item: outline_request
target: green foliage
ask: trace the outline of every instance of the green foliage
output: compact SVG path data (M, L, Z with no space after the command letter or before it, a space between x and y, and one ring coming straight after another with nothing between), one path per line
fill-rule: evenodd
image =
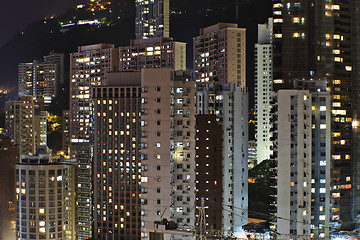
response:
M275 189L271 187L271 178L273 175L272 166L273 162L270 160L265 160L255 167L249 171L249 178L255 179L255 183L249 183L249 217L264 219L269 220L270 216L270 211L271 209L270 204L273 200L272 195L275 195ZM260 215L252 212L258 212L264 215Z

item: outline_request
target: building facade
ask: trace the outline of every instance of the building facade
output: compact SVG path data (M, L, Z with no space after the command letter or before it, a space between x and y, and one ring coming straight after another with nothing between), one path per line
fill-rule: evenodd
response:
M63 151L65 156L69 156L70 154L70 143L69 120L70 122L69 115L69 110L63 110L62 113L62 151Z
M131 40L130 46L119 47L119 71L138 71L144 68L170 68L174 70L182 70L186 69L186 43L178 42L172 40L174 39L167 37L156 37L158 38L144 39L137 39Z
M327 92L311 93L307 90L279 90L275 96L275 104L272 111L274 113L272 138L274 141L274 149L273 158L275 159L277 199L276 204L276 232L281 234L290 235L290 237L307 239L314 238L316 239L329 237L330 207L330 164L330 127L331 129L330 112L326 110L330 108L330 97Z
M18 100L11 100L7 101L5 105L6 115L5 121L6 125L6 136L10 137L11 141L17 146L19 156L25 154L34 153L36 146L41 145L46 145L47 141L47 112L41 110L41 106L30 96L22 97Z
M241 84L225 83L209 83L202 90L197 92L197 114L210 114L215 115L216 122L222 125L222 145L215 148L222 148L222 177L222 205L219 205L219 202L215 203L222 208L222 229L233 232L238 232L242 231L242 226L247 225L248 213L248 120L248 94Z
M141 155L141 96L142 92L141 83L141 72L124 72L122 73L113 73L109 74L109 83L105 86L94 87L92 90L92 97L94 109L94 160L93 164L94 176L94 239L140 239L141 227L141 214L142 212L140 203L141 195L141 172L142 168Z
M358 79L359 75L358 65L356 65L358 42L352 39L358 39L357 25L359 21L357 9L357 1L319 1L313 2L309 1L301 2L289 0L290 1L274 1L273 7L274 27L273 50L274 60L273 64L274 88L297 88L305 80L321 80L327 82L327 89L331 94L332 132L336 133L332 138L332 193L341 196L332 200L332 221L340 223L345 227L350 227L354 219L359 213L358 201L359 193L359 178L357 169L360 161L356 158L358 149L357 142L356 130L357 121L354 117L357 111L355 105L352 107L351 101L357 101L357 97L351 94L358 92Z
M97 44L95 45L81 46L76 53L70 54L70 101L69 120L70 150L70 156L77 159L78 165L77 210L77 229L78 239L87 239L92 237L92 213L93 209L92 204L92 159L93 155L92 140L92 130L91 128L93 116L92 104L90 96L90 88L103 85L107 82L107 78L106 73L118 70L118 52L112 44Z
M270 130L271 126L270 121L270 106L272 86L272 18L270 18L267 24L258 24L258 42L255 46L255 110L256 120L255 129L256 133L255 136L257 147L257 163L261 163L261 161L269 159L272 152L272 143L270 140Z
M194 38L193 54L194 54L193 58L194 64L193 63L195 80L200 84L204 85L211 80L218 80L221 82L229 82L234 83L241 82L242 87L246 87L246 29L238 28L237 24L220 23L200 30L200 35Z
M143 104L141 121L143 136L141 141L142 175L141 179L142 193L141 197L142 211L142 238L149 239L149 232L154 231L154 221L160 221L164 218L175 221L179 226L179 230L190 230L195 224L195 216L192 210L195 206L195 82L191 80L190 72L174 72L170 69L142 69L142 85L143 91L142 98ZM166 234L164 239L189 239L189 236L175 235Z
M135 31L136 39L142 39L158 37L169 37L169 4L170 0L154 0L150 1L144 0L135 0L136 15L135 22Z
M223 144L223 128L216 120L216 116L213 114L201 114L196 116L196 173L197 171L196 180L196 206L201 206L201 199L204 198L206 206L206 220L207 228L217 230L222 229L223 223L223 212L219 210L219 206L223 206L223 158L222 148ZM197 212L197 224L199 221L199 215Z
M28 96L32 96L36 99L39 98L43 98L45 103L51 103L52 99L57 96L58 88L60 84L64 83L64 54L58 54L52 53L49 55L44 57L44 61L34 61L30 63L20 63L18 66L18 97Z
M71 170L71 166L57 162L51 160L51 155L46 146L38 147L35 155L22 155L20 161L16 166L16 239L75 239L75 233L72 229L74 228L68 224L75 222L68 220L76 218L70 214L74 211L68 211L68 205L65 201L67 196L73 196L74 192L70 192L75 188L70 189L69 186L74 187L74 183L70 183L75 179L69 179L67 172Z

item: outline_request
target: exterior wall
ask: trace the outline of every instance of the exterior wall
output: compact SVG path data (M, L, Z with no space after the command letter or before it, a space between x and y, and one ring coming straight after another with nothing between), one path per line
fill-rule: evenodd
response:
M225 106L223 110L223 149L224 157L223 178L223 197L224 205L232 207L233 215L223 208L224 224L224 229L234 231L242 231L242 227L248 223L248 171L248 95L239 85L234 86L233 93L223 93L223 106Z
M31 96L26 97L22 97L17 101L8 100L5 105L6 113L6 136L10 137L13 143L18 146L18 152L19 156L25 154L34 153L36 145L46 145L47 138L46 134L47 130L47 122L46 118L47 112L39 110L39 105L36 104Z
M278 129L274 134L277 138L275 143L277 146L276 158L277 168L277 211L276 215L277 219L276 225L278 233L285 234L290 234L293 236L310 236L310 225L305 223L310 223L311 203L311 170L312 166L311 157L311 105L311 99L309 91L285 90L279 90L277 98L277 120L276 125ZM294 220L290 222L288 219Z
M217 79L221 82L227 82L236 83L240 80L242 87L246 86L246 29L237 28L236 24L220 23L200 30L200 36L194 38L194 69L196 81L204 85L209 81Z
M48 144L47 143L47 111L40 111L39 109L35 109L34 120L35 124L33 126L32 131L34 132L35 136L35 141L34 146L39 146Z
M197 91L197 114L214 114L216 122L222 125L222 133L223 142L221 146L216 146L222 148L222 155L223 160L222 165L223 176L222 185L222 203L223 229L231 231L241 231L243 225L247 224L248 194L248 184L247 180L248 176L248 94L239 84L223 83L218 84L208 84L201 90Z
M97 87L93 89L92 94L94 105L94 160L93 164L94 174L94 239L140 239L141 221L141 207L140 203L141 189L141 151L140 147L141 139L141 89L140 84L136 85L124 85ZM140 74L136 73L140 78Z
M138 71L144 68L171 68L174 70L182 70L186 69L186 43L178 42L173 41L172 38L158 37L159 38L143 39L138 39L132 40L130 46L119 47L119 71Z
M74 221L68 221L74 218L71 203L68 197L74 194L73 188L68 188L75 185L71 181L69 172L75 168L69 165L58 163L52 163L50 159L50 154L40 154L35 156L33 155L27 156L22 154L21 161L16 166L16 239L74 239L70 237L75 237L74 232L69 232L73 227Z
M20 63L18 66L18 93L19 97L28 96L32 96L36 99L37 98L43 98L45 103L51 103L52 99L57 96L58 87L59 83L63 83L64 79L64 67L63 54L55 54L53 55L45 56L43 62L37 61L35 60L31 63Z
M92 113L90 101L90 87L104 85L107 80L106 73L108 72L117 70L118 66L118 53L112 44L98 44L79 47L78 52L71 54L70 59L70 135L71 143L89 142L91 138L91 134L90 129L91 121L90 117Z
M136 10L135 27L135 31L136 39L142 39L158 37L169 37L169 0L158 0L150 1L140 0L136 0L135 3Z
M89 239L92 235L92 213L93 209L92 204L92 164L93 150L91 145L92 137L91 127L92 123L92 117L93 111L90 96L90 87L105 85L107 81L106 73L112 71L116 71L118 67L118 51L110 44L99 44L79 47L78 52L70 54L70 108L69 112L70 124L70 155L78 160L78 197L77 202L78 206L77 213L78 214L77 229L78 239Z
M277 119L273 127L276 149L274 153L277 164L277 211L276 215L277 219L277 232L284 234L290 234L294 237L319 238L324 238L329 237L330 207L330 134L331 124L329 108L330 108L330 96L328 92L311 93L307 90L280 90L277 95L277 102L274 107ZM290 223L289 219L294 221Z
M332 192L336 195L340 194L339 198L333 199L332 206L332 221L342 225L346 228L352 227L354 210L358 208L356 197L354 186L353 176L358 179L357 172L352 167L358 168L357 151L358 147L357 132L353 131L352 123L357 124L357 120L353 121L357 116L356 110L357 88L356 74L358 73L357 66L357 25L358 20L357 1L346 1L336 0L330 3L324 0L312 2L307 1L303 2L274 0L273 4L274 26L273 59L274 89L287 88L296 88L305 80L321 80L327 83L327 91L331 93L332 132L341 133L331 139L333 144L331 148L332 154Z
M65 172L64 176L65 180L65 195L64 199L65 211L65 234L67 240L71 240L76 239L77 234L76 229L77 214L76 211L76 191L77 181L76 177L77 175L77 171L76 160L72 159L65 159L67 160L62 160L61 164L65 164Z
M70 122L69 115L69 111L67 110L63 110L62 115L62 149L65 155L68 156L70 155L70 141L69 124L69 120Z
M20 63L18 67L18 93L19 97L26 96L32 96L34 92L33 75L33 63Z
M258 24L258 44L255 45L255 107L256 123L255 127L256 129L257 157L258 164L265 160L270 159L272 144L270 140L270 103L271 99L270 95L272 90L272 45L271 41L272 31L272 19L269 19L269 23L265 24Z
M190 211L194 206L195 200L195 82L191 81L189 74L174 73L169 69L144 69L142 72L142 85L144 92L142 96L143 100L142 130L144 134L142 141L142 157L143 161L142 186L143 191L141 200L143 213L142 220L142 237L148 239L149 237L147 233L153 229L154 221L159 221L163 218L170 219L182 225L181 229L185 230L191 228L195 223L194 213ZM187 239L187 236L172 235L172 239ZM170 235L166 235L164 239L170 239Z
M330 233L329 225L331 218L331 197L338 198L338 195L331 195L330 177L331 175L331 153L330 149L331 139L331 112L327 110L331 108L329 93L323 92L319 93L311 93L312 103L312 161L311 192L311 198L312 200L311 205L312 209L311 216L311 223L313 227L311 230L311 237L314 238L320 237L321 238L328 238Z
M223 166L222 156L223 157L222 149L223 141L222 126L216 122L215 115L205 114L196 115L196 193L196 205L201 206L201 199L204 198L206 206L206 220L207 228L216 230L222 228L223 216L221 211L219 211L219 204L222 205L223 201L222 197L223 193L223 174L222 170Z

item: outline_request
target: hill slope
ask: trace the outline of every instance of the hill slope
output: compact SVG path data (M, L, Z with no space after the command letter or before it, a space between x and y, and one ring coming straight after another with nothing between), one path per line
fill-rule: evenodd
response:
M16 97L17 77L17 67L18 63L38 59L52 51L68 53L76 51L78 46L102 42L109 43L113 43L117 46L129 44L129 40L134 37L134 21L135 15L134 0L113 0L111 5L106 6L106 10L96 10L93 12L85 9L69 9L67 12L60 16L29 24L22 32L15 36L6 44L0 50L0 87L5 87L12 91L12 97ZM235 6L233 0L222 0L224 1L212 0L203 1L197 0L171 0L171 36L178 41L185 41L188 45L188 68L192 68L192 38L199 34L199 28L204 27L220 22L235 22ZM247 45L248 62L247 67L248 87L252 89L253 75L254 49L254 45L257 38L257 24L266 22L272 11L271 4L271 0L241 0L239 10L239 19L238 23L240 27L247 28ZM88 25L76 26L65 32L59 31L62 29L60 23L92 18L101 20L103 24L98 26Z

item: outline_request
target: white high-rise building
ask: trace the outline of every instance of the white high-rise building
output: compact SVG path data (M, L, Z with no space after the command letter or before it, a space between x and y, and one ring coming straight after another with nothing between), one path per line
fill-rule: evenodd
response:
M217 122L222 124L223 132L222 148L223 156L222 164L223 170L223 189L222 203L223 229L231 231L241 231L243 226L248 223L248 138L248 94L241 84L227 83L217 83L213 84L208 84L201 90L197 92L197 114L215 114Z
M312 93L307 90L279 90L274 99L276 103L273 107L274 119L273 129L274 147L274 151L273 156L276 162L277 183L276 186L277 191L276 198L276 232L283 234L288 234L295 238L300 237L308 239L313 238L324 238L329 236L330 204L330 97L327 92L318 92Z
M256 130L256 136L255 136L257 148L257 163L260 163L264 160L270 159L270 155L272 154L272 141L270 141L270 103L271 99L270 95L272 90L272 41L272 18L269 17L268 24L258 24L258 42L255 46L255 108L256 122L255 126Z

